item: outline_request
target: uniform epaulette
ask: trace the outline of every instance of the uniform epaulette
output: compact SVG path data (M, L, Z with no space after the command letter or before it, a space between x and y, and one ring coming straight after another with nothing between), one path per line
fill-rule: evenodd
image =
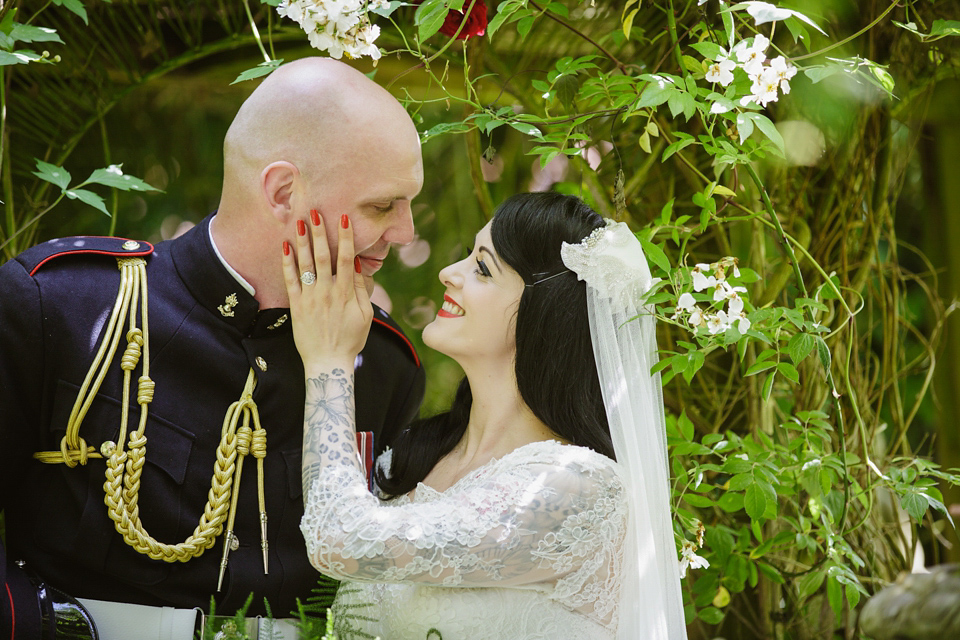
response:
M40 244L24 252L18 259L32 277L43 266L52 260L64 256L73 256L89 254L112 256L116 258L145 257L151 254L155 250L150 242L114 237L86 236L71 237L54 239Z
M409 352L417 367L422 366L419 357L413 345L403 332L397 323L391 318L389 314L378 306L374 305L373 327L378 327L396 337L404 346Z

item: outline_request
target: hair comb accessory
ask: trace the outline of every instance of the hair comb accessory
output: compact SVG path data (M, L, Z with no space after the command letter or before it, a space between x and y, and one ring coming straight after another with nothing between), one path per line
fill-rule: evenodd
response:
M673 533L665 425L660 374L650 374L658 359L655 316L643 303L643 295L659 280L652 278L639 241L625 224L608 220L578 244L563 243L560 254L565 265L586 282L588 311L593 349L614 449L629 504L628 530L625 539L621 597L618 609L618 639L683 640L686 636L678 556Z

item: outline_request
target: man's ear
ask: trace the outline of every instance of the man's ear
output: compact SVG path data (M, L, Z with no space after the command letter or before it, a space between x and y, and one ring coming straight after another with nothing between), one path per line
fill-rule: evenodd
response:
M295 190L295 186L300 176L298 168L292 163L285 161L276 161L266 166L261 173L260 178L261 191L265 202L279 221L284 224L293 213L293 206L292 202Z

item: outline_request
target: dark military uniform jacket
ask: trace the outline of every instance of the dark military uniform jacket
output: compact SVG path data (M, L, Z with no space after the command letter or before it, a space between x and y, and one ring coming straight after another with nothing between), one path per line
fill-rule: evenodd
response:
M307 599L319 576L309 564L298 525L302 515L301 455L304 391L302 364L295 347L286 308L262 310L223 266L209 241L209 218L181 237L158 245L148 256L150 376L156 384L146 429L146 458L139 495L140 517L147 532L162 543L180 543L196 528L206 503L226 409L240 397L251 366L258 379L254 396L267 437L265 464L266 511L268 515L269 575L263 571L255 459L248 455L242 478L234 528L240 547L231 553L221 592L216 592L224 535L201 556L182 563L153 560L129 547L115 529L104 504L104 459L89 459L86 465L42 464L31 458L35 451L58 451L77 394L97 351L105 323L116 299L120 275L114 254L150 252L148 243L131 252L116 238L72 238L49 241L0 266L0 507L6 511L7 557L21 560L50 585L76 597L207 610L214 594L218 614L232 614L254 593L250 616L263 613L265 596L274 616L285 617L295 610L295 598ZM375 308L374 323L356 370L358 431L373 431L378 451L419 411L425 380L413 347L384 311ZM121 405L120 345L110 370L78 433L93 447L118 437ZM128 433L136 429L140 412L132 390Z

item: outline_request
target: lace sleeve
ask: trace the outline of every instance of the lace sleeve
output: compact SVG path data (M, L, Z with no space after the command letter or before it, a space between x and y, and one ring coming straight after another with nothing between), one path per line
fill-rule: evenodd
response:
M568 594L582 593L598 581L607 587L594 586L593 592L604 591L614 582L626 511L620 480L612 462L586 449L550 443L563 454L535 457L515 451L475 476L469 476L441 495L421 484L416 492L428 492L427 500L400 504L382 503L366 491L364 478L355 468L336 464L324 468L308 493L301 525L311 560L316 569L336 578L382 582L413 582L452 586L512 586L549 582Z

